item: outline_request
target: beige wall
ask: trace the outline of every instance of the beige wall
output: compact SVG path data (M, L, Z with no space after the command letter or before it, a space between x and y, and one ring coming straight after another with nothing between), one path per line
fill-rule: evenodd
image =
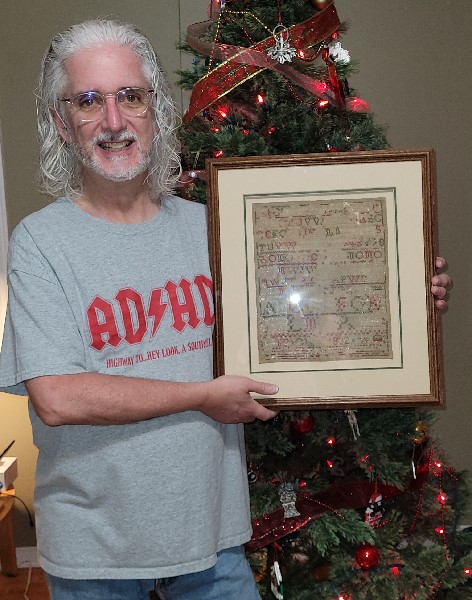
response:
M336 0L340 19L350 21L350 29L342 44L360 62L360 74L351 78L350 83L370 104L378 122L389 124L389 140L395 148L434 147L437 153L440 238L441 253L448 258L456 283L450 310L444 319L445 365L448 410L441 412L437 428L452 465L460 469L472 467L472 437L469 432L468 407L471 389L468 360L471 353L470 283L471 255L467 242L472 206L469 196L472 187L470 166L472 153L468 105L472 92L472 83L467 71L472 58L468 27L472 19L472 3L468 0L414 0ZM26 215L44 205L48 200L35 192L34 179L36 164L35 113L33 95L40 57L53 34L75 22L98 15L133 21L150 37L173 80L182 60L174 45L189 23L205 19L208 0L141 0L131 6L129 0L91 0L55 2L51 0L17 0L0 4L0 123L2 128L8 217L10 230ZM0 443L15 439L14 453L19 457L19 477L16 484L18 494L31 506L36 452L32 443L25 399L0 394ZM18 545L32 545L34 538L20 504L15 518ZM182 101L181 92L176 89L176 100Z
M395 2L384 0L337 0L336 5L341 19L349 19L351 26L344 43L360 61L360 74L352 79L352 84L369 103L379 122L389 124L388 137L391 145L396 148L431 147L436 149L437 168L440 253L448 259L455 282L450 309L443 319L446 392L446 411L440 413L436 429L438 440L447 453L450 463L457 469L472 469L472 439L469 414L472 385L470 359L472 355L471 282L472 253L468 241L472 220L472 121L470 116L469 99L472 92L472 79L466 69L472 59L472 46L468 29L472 19L472 3L468 0L444 0L440 2L428 0L399 0ZM467 521L472 519L472 504Z

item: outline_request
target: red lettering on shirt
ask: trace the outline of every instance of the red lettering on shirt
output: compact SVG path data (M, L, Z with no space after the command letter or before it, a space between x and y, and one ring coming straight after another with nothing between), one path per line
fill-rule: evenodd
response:
M121 341L117 326L112 304L99 296L96 296L90 305L87 310L87 317L92 339L91 347L99 351L101 351L107 343L115 347L119 345Z
M199 325L201 321L198 317L194 300L192 295L191 284L188 280L183 278L178 285L171 281L166 283L165 288L168 293L170 306L172 311L173 319L172 327L181 333L187 324L194 329ZM186 314L186 319L183 318Z
M124 339L130 344L140 343L146 334L147 328L144 303L140 294L131 288L126 288L119 291L115 297L119 304L123 320L125 334ZM133 324L133 314L135 318L136 328Z
M213 299L213 288L211 280L203 275L197 275L192 282L183 277L178 283L169 280L163 287L151 290L147 311L142 295L132 288L125 288L119 291L112 302L98 296L93 299L87 310L87 317L91 339L90 346L99 352L108 344L116 348L123 340L130 345L142 343L147 333L151 340L162 325L163 317L168 309L171 314L170 326L180 333L188 326L195 330L200 324L210 328L214 322Z

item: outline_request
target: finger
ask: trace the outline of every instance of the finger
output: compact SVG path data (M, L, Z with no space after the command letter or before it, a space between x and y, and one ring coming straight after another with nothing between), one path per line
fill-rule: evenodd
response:
M448 305L446 301L444 300L435 300L435 305L437 309L444 312L448 310Z
M264 421L270 420L278 415L278 411L275 411L271 409L269 409L259 404L259 408L255 411L255 415L257 419Z
M435 261L435 265L437 269L443 270L447 269L447 261L442 257L437 257Z
M444 274L438 274L440 275L433 276L431 280L432 285L435 286L444 288L449 289L452 287L452 280L448 275Z
M447 291L446 287L433 285L431 287L431 292L438 300L442 300L446 297Z
M264 395L271 395L276 394L279 390L278 386L273 384L251 380L251 384L249 390L249 391Z

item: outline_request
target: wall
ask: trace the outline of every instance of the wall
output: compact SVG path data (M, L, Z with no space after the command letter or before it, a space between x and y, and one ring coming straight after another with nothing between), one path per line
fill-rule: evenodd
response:
M467 416L471 384L466 374L471 347L470 286L472 261L466 241L471 217L472 204L467 195L472 186L470 164L472 158L470 119L466 111L466 102L471 97L472 82L463 74L471 59L468 25L472 20L472 3L468 0L443 0L437 3L426 0L336 0L336 6L341 19L350 21L350 29L342 44L359 61L360 73L349 82L370 104L378 122L389 124L389 139L393 148L434 147L437 153L440 238L440 252L449 259L456 283L450 310L444 318L445 369L447 393L447 410L440 413L437 430L455 468L472 468L472 445ZM26 215L44 205L49 200L35 191L34 179L36 167L35 111L33 94L40 58L52 35L72 23L97 16L133 21L150 37L171 77L187 57L181 57L174 46L188 24L206 19L207 0L143 0L131 6L128 0L83 0L79 3L68 0L58 3L51 0L18 0L0 4L0 32L2 43L0 58L0 116L3 132L7 206L10 230ZM25 399L2 394L0 398L0 441L15 439L14 453L19 457L18 494L31 506L36 452L32 443ZM33 545L34 539L20 504L15 515L17 541L20 546ZM176 100L186 102L180 91L175 88Z
M7 262L8 239L6 205L4 181L3 158L1 132L1 122L0 125L0 340L3 334L3 321L6 309L8 289L7 288L6 278ZM0 350L1 348L1 340L0 342Z
M441 445L447 452L450 463L457 469L472 469L472 438L470 434L469 405L472 389L469 364L472 353L471 282L471 251L467 241L472 220L472 171L470 167L472 159L471 119L468 104L472 88L472 79L461 72L472 59L472 50L468 28L472 18L472 4L469 0L415 1L336 0L339 17L350 20L350 29L343 41L353 56L360 59L360 73L351 81L361 96L368 100L378 122L388 124L389 143L396 148L432 147L436 150L438 195L440 253L447 258L455 284L449 311L443 318L444 346L444 362L446 385L446 411L440 412L436 430ZM469 509L469 523L472 516Z

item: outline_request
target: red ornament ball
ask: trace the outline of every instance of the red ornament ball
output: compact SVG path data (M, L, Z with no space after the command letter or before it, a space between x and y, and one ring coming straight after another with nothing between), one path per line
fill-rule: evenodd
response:
M358 548L355 554L355 558L357 563L361 569L365 570L369 570L374 568L379 564L380 555L378 549L374 546L368 544L364 544Z
M310 414L306 418L294 420L290 422L290 427L294 433L303 435L308 433L312 431L315 423L314 419Z

